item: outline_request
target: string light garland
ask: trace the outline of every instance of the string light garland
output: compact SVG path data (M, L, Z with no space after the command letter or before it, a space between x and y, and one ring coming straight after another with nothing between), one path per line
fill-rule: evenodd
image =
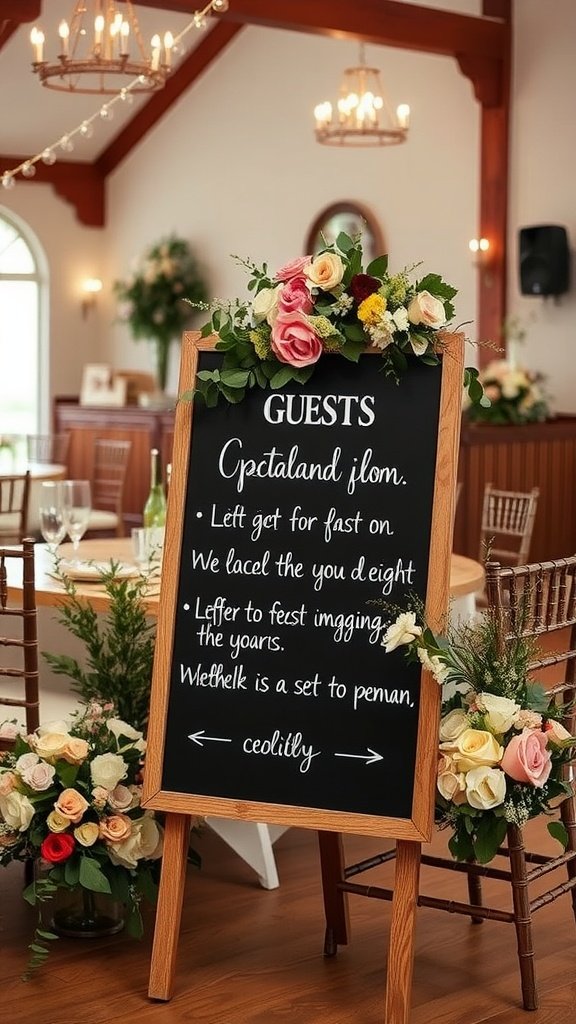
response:
M95 124L101 121L112 121L114 114L114 108L118 103L132 104L134 92L142 91L144 75L138 75L127 85L109 99L93 114L32 157L28 158L12 169L4 171L1 177L2 188L9 191L16 186L16 177L20 174L28 180L36 175L36 164L41 162L50 167L57 161L58 151L69 153L74 150L76 141L93 137ZM183 38L193 29L199 30L206 27L208 15L223 13L228 10L230 0L211 0L203 8L194 12L191 20L173 40L172 52L176 52Z

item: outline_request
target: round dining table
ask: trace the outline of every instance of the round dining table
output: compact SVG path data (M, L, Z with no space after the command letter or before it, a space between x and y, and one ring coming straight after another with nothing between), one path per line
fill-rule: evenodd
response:
M0 468L0 479L7 476L22 475L28 470L30 474L30 486L28 500L28 506L27 529L29 533L38 536L40 532L40 525L39 510L41 494L41 486L44 481L56 481L65 479L67 474L67 468L64 464L50 463L19 462L16 460L8 465L5 461Z

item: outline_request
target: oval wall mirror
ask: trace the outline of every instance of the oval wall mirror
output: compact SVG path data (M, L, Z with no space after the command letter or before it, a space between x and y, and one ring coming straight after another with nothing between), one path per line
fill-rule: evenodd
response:
M365 264L385 252L383 234L374 216L367 207L354 201L340 201L325 208L314 220L307 235L305 245L305 253L315 254L327 244L332 244L342 230L352 238L361 233L365 260Z

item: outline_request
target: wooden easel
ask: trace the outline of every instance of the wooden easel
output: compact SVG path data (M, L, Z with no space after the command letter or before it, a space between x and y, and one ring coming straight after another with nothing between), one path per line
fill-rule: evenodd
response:
M173 625L176 620L177 583L186 495L193 407L179 402L176 419L172 482L170 491L163 578L153 683L144 794L144 805L167 813L157 918L152 955L149 991L151 999L168 1000L172 994L184 889L190 827L192 815L212 815L320 830L320 840L337 870L342 853L340 831L396 839L397 847L385 1010L385 1024L408 1024L409 1016L421 843L429 840L432 832L437 741L436 730L430 726L439 719L440 689L428 672L422 672L411 818L402 818L199 794L173 792L163 788L165 734L169 701L169 668L172 662ZM440 401L426 607L427 619L432 628L440 629L448 608L450 554L461 404L463 353L462 336L447 336L445 342ZM180 391L189 390L194 382L200 352L212 349L212 345L188 334L184 342ZM341 892L327 906L327 918L335 943L347 941L347 906ZM325 876L325 895L331 889Z

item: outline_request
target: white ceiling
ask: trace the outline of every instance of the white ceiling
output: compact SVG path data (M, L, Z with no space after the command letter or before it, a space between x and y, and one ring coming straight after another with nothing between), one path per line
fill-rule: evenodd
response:
M32 51L30 33L33 23L20 26L0 51L0 94L3 98L0 119L0 155L34 156L51 146L101 109L103 103L112 97L62 93L43 87L32 70ZM149 97L149 94L134 96L132 105L118 102L113 105L113 120L95 119L92 139L75 136L73 152L67 153L57 150L58 160L93 161L111 142ZM73 0L44 0L41 16L36 23L44 32L46 40L44 54L47 60L55 59L58 51L58 25L63 18L69 21L73 7ZM162 35L169 29L175 36L190 23L190 16L172 12L135 6L136 12L143 39L147 43L156 32ZM192 28L183 39L179 53L174 57L174 67L199 42L202 32Z

